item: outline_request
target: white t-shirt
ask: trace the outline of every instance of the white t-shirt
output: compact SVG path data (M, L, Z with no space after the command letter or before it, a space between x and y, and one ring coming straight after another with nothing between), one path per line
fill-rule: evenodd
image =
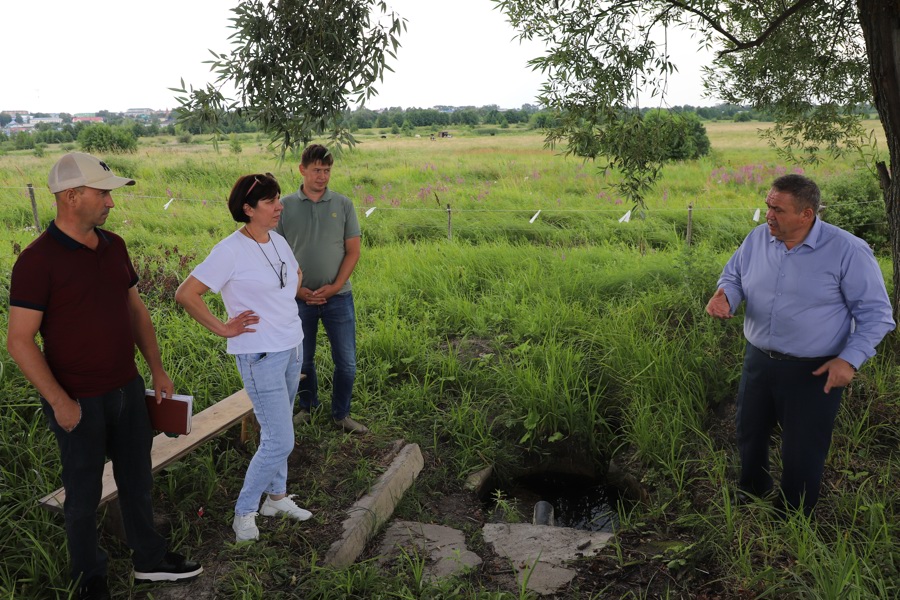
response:
M278 352L294 348L302 342L303 333L295 298L298 285L298 263L285 239L274 231L270 231L270 241L259 244L237 231L216 245L205 260L190 273L215 293L221 293L229 319L246 310L253 310L261 320L252 327L256 332L247 332L227 340L227 353L232 354ZM285 284L282 289L278 274L283 260L285 264Z

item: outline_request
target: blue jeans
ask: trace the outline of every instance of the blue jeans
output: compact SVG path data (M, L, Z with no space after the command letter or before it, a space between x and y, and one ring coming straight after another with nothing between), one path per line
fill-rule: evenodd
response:
M62 465L62 480L67 496L64 504L65 526L73 581L82 576L82 581L107 574L107 554L98 544L97 511L102 489L101 483L106 457L111 458L126 536L135 569L145 571L152 569L163 559L168 545L154 527L151 497L152 479L150 453L153 435L145 402L144 380L139 375L124 386L97 397L78 398L81 409L81 420L72 431L66 432L56 423L53 408L41 397L43 410L58 444Z
M260 442L256 452L250 462L235 508L235 514L242 516L258 511L262 494L280 495L286 493L288 465L287 460L294 447L293 406L299 381L302 358L302 347L298 347L280 352L239 354L234 356L246 390L252 402L255 416L260 425Z
M303 362L302 371L307 377L300 382L298 400L301 409L308 411L319 405L317 376L314 362L318 327L320 319L331 345L331 352L334 365L331 413L334 420L341 420L349 415L352 391L356 373L356 357L355 310L352 292L331 296L324 305L308 305L301 300L297 301L299 315L301 319L304 333L303 346Z
M813 361L776 360L748 343L739 387L736 416L737 440L741 463L740 489L758 496L764 496L773 488L769 467L769 449L770 437L776 424L781 425L781 448L782 468L780 505L783 501L790 509L802 508L806 514L811 514L819 496L821 481L843 388L834 388L826 395L823 389L828 375L813 376L812 372L829 358Z

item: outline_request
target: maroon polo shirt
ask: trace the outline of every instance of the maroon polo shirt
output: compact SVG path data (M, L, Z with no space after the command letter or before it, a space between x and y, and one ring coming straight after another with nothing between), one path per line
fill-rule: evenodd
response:
M124 385L138 374L134 358L135 345L128 302L129 289L136 284L138 279L122 238L108 231L96 229L99 239L98 247L93 250L72 239L51 222L47 230L21 253L12 270L9 305L43 312L40 330L45 358L53 375L69 395L75 398L97 396Z

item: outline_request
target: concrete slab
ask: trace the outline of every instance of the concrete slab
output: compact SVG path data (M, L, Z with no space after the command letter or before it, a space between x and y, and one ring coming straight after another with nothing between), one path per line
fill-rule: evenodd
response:
M464 533L451 527L407 521L399 521L391 524L386 530L379 552L381 556L378 563L383 564L399 555L401 549L407 552L413 551L426 558L425 571L425 579L432 580L447 577L479 566L483 561L478 555L468 550L465 544Z
M401 449L385 473L380 477L367 494L355 503L348 511L349 517L344 521L342 536L332 544L324 558L324 564L342 569L354 563L360 554L376 529L389 519L404 493L409 488L424 466L424 460L418 444L408 444Z
M539 525L498 523L485 525L482 530L484 539L498 555L509 558L515 568L520 584L527 578L527 589L542 595L554 594L575 577L576 571L565 566L571 561L596 554L613 536L609 533L584 531L570 528Z

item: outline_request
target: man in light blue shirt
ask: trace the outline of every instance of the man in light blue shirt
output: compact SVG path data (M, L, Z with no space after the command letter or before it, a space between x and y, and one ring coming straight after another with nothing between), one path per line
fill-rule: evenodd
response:
M801 175L787 175L776 179L766 198L766 224L754 228L728 262L706 309L713 318L731 319L742 301L746 302L744 332L747 342L737 406L737 441L741 463L738 499L769 494L773 485L769 470L769 439L776 422L782 427L782 464L781 495L775 505L811 513L817 501L825 463L842 392L865 361L875 355L875 348L895 326L882 274L869 246L862 240L817 218L820 200L818 185Z

